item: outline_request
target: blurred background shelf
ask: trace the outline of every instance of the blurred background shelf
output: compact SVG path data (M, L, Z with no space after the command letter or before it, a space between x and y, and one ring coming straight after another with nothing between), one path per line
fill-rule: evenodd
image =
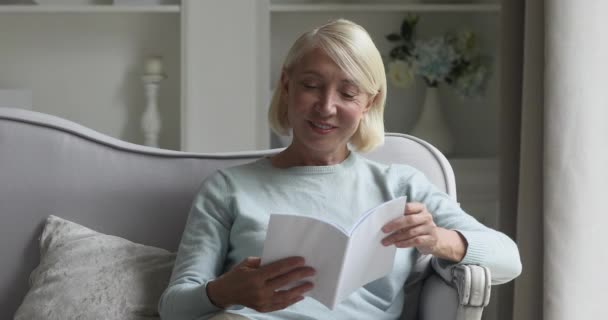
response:
M437 4L407 3L403 4L389 3L368 4L364 3L273 3L270 8L271 12L478 12L499 13L501 10L501 4Z
M0 5L0 13L180 13L180 5L117 5Z

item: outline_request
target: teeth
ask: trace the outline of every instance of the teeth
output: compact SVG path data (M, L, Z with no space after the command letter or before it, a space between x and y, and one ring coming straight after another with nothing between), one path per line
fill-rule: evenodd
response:
M330 129L333 127L330 125L323 125L318 123L312 122L313 125L318 128L323 129Z

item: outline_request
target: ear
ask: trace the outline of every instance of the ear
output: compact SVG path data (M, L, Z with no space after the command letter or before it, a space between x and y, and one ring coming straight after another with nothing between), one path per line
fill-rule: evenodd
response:
M376 100L378 96L378 94L374 94L376 95L371 96L368 101L365 107L364 108L363 113L366 114L371 108L375 103Z
M289 76L284 67L281 72L281 80L280 82L282 87L282 91L285 95L286 94L288 93L289 83Z

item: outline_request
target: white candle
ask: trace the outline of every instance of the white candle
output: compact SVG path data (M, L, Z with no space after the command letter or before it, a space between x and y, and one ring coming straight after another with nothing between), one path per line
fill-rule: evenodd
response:
M158 57L157 56L153 57L150 57L146 59L144 68L145 72L145 74L152 75L161 75L163 74L163 70L162 57Z

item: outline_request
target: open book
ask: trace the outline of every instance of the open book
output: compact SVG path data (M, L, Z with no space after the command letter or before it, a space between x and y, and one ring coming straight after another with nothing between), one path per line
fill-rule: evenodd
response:
M387 236L381 229L387 222L404 214L406 197L401 197L382 204L365 212L349 230L317 218L296 215L272 214L269 223L262 256L262 264L270 263L290 256L304 256L307 265L313 267L316 271L316 275L305 281L312 281L315 287L306 294L332 309L345 298L360 287L370 282L387 275L391 272L396 254L396 246L384 247L380 241ZM288 286L292 287L300 283L295 283Z

